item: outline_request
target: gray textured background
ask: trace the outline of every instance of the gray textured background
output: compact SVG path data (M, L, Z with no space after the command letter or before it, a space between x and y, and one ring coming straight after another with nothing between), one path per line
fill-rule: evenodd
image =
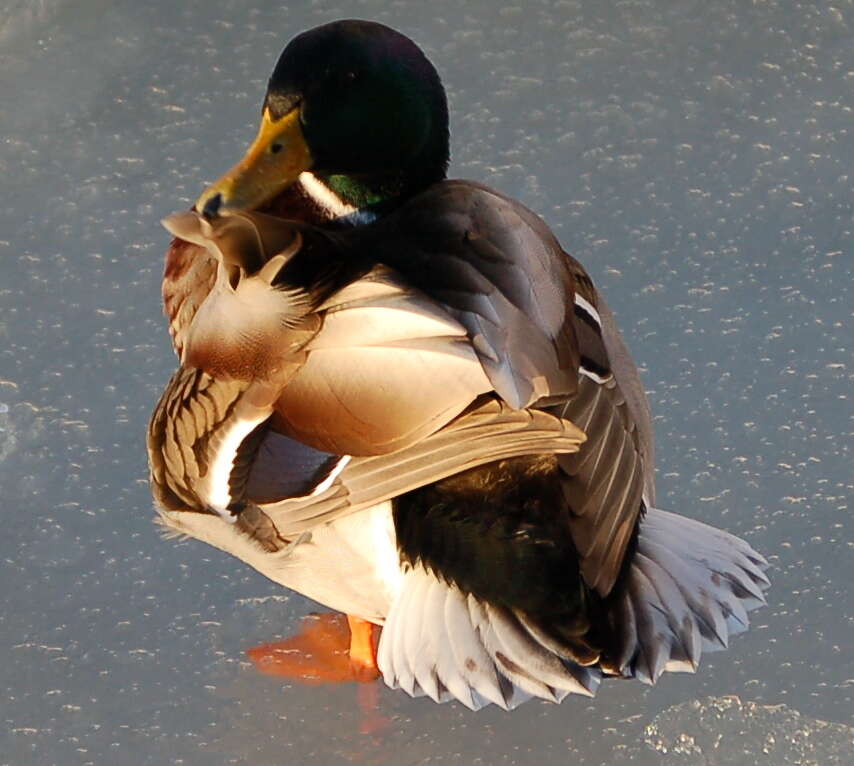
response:
M12 764L427 763L610 764L624 757L641 764L660 762L644 739L644 726L676 703L729 693L760 705L785 704L809 717L844 722L852 717L851 585L852 161L854 154L854 6L850 0L815 2L690 0L470 2L310 2L170 1L7 0L0 8L0 547L0 764ZM493 708L474 715L456 705L439 706L380 688L331 687L297 688L255 674L242 651L288 633L314 605L265 581L242 564L198 542L162 542L151 520L143 431L154 401L175 364L159 307L159 280L167 237L157 220L183 206L238 157L253 134L267 77L284 42L306 27L346 16L380 19L413 36L434 60L448 87L452 111L452 174L488 182L539 211L607 294L643 372L657 418L660 504L742 534L772 561L770 603L728 653L707 657L697 676L665 676L655 689L632 683L606 683L595 701L572 697L560 707L531 702L510 716ZM737 754L731 764L763 763Z

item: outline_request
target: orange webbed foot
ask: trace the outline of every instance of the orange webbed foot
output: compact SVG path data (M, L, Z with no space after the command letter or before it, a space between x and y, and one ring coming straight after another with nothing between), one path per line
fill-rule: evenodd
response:
M335 613L327 613L307 616L303 619L300 631L295 635L283 641L265 644L248 650L247 654L260 672L308 684L373 681L380 676L376 662L376 638L379 632L373 624L360 619Z

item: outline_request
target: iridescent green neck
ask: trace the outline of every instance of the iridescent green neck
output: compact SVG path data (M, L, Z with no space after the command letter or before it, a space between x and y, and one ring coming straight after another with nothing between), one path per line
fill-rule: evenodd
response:
M331 174L315 173L315 177L323 183L342 203L357 210L374 209L393 209L408 196L405 182L400 177L388 178L371 178L342 174Z

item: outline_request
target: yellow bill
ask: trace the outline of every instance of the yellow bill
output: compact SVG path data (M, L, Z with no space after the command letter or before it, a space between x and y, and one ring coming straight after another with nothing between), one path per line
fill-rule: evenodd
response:
M258 135L241 161L207 189L196 201L196 210L210 218L225 210L252 210L264 204L295 182L301 173L311 167L313 161L302 131L298 107L274 122L268 109L264 110Z

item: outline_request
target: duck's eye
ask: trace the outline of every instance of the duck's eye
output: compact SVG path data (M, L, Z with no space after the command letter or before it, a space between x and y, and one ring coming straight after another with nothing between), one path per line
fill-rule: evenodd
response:
M270 145L270 151L272 154L276 154L282 150L283 146L281 143L274 143Z

